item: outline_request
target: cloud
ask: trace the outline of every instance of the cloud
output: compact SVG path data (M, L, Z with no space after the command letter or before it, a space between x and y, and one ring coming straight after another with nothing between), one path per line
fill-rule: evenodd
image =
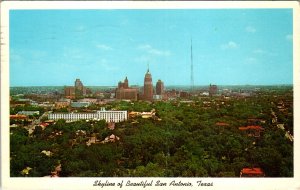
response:
M171 52L167 50L168 51L160 50L156 49L152 47L152 46L148 44L143 44L145 45L140 45L138 48L138 49L143 50L150 54L154 55L163 56L168 56L172 53Z
M99 63L102 68L107 71L109 71L118 70L119 68L120 67L113 66L111 63L110 65L106 59L101 59Z
M266 56L273 56L271 57L277 56L277 53L270 51L265 50L258 48L256 49L255 49L251 52L257 55Z
M113 48L107 45L103 44L97 44L96 47L103 50L110 51L108 50L113 50Z
M257 59L253 57L248 57L247 59L246 57L245 63L248 64L253 64L257 63Z
M23 64L27 63L34 64L40 64L44 62L47 58L47 52L43 50L31 49L13 49L11 50L10 51L10 60L12 64Z
M148 61L152 62L152 60L149 56L141 55L143 56L136 57L134 60L134 61L139 63L140 62L150 62Z
M255 33L256 31L256 29L255 28L251 26L248 26L245 28L246 32L251 33Z
M77 48L64 48L63 51L63 57L66 58L74 60L78 59L82 59L84 58L84 54L83 56L84 52L81 49Z
M291 34L289 34L285 36L286 40L291 41L293 40L293 35Z
M229 43L223 44L221 45L221 49L225 50L226 49L235 49L239 47L238 44L232 41L227 42Z
M85 32L86 31L86 27L81 25L82 26L77 26L75 29L76 32Z
M260 49L257 49L253 50L253 53L258 54L264 54L268 53L264 50Z

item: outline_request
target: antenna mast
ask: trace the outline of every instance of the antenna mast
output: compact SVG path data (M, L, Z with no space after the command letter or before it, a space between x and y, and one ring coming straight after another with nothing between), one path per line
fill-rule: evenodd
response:
M147 64L147 72L149 72L149 61Z
M192 37L191 40L191 91L195 90L194 89L194 81L193 66L193 57L192 42Z

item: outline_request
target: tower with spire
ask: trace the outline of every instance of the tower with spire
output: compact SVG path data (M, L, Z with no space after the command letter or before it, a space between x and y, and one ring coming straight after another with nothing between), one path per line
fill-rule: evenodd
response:
M151 74L149 70L149 65L148 63L148 68L146 74L145 73L144 84L144 100L151 101L153 100L153 91L152 78Z
M126 77L124 81L124 87L125 89L129 88L129 86L127 76Z

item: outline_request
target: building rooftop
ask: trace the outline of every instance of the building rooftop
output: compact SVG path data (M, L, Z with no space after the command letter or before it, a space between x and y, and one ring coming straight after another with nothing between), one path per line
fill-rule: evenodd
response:
M249 129L256 130L264 130L264 128L260 126L248 126L246 127L239 127L239 130L251 130Z
M10 115L10 119L25 119L28 117L25 115Z
M264 175L264 173L261 168L244 168L241 170L241 174L252 175Z
M229 126L229 124L227 123L222 122L218 122L214 125L221 126Z

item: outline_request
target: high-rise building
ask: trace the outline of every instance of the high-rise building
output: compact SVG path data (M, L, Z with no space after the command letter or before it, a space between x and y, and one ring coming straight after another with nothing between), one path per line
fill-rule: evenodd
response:
M86 95L86 89L83 85L83 83L79 80L81 79L76 79L75 82L75 96L78 97L85 95Z
M211 96L217 94L217 85L211 85L210 83L209 90L209 95Z
M152 77L150 71L149 73L149 69L148 68L146 75L145 73L144 84L144 100L152 101L153 99L153 92Z
M65 86L64 89L65 97L67 98L71 98L71 99L75 98L75 88L72 86Z
M156 95L163 95L164 93L164 83L159 79L156 84Z
M81 90L82 90L83 86L82 81L81 83L80 79L76 79L75 82L75 88Z
M127 75L124 81L124 88L126 88L124 89L129 88L129 83L128 82Z
M121 99L130 100L135 100L135 102L138 98L138 89L136 88L131 88L129 87L129 83L127 77L126 77L124 81L125 82L121 82L121 80L118 84L118 88L116 90L116 99L118 99L123 100Z

